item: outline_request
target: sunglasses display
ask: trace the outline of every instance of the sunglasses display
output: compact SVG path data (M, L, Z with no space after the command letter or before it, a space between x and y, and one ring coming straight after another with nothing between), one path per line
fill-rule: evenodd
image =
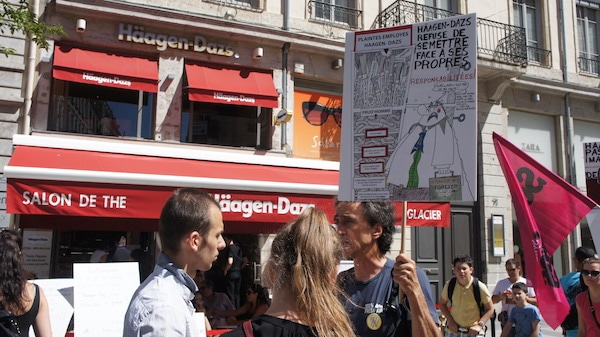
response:
M342 107L332 108L327 107L320 103L314 102L308 101L310 102L303 102L302 105L303 116L308 123L315 126L320 126L324 124L327 120L330 115L332 115L337 125L341 127L342 117Z
M600 271L592 270L588 270L584 269L580 272L585 276L589 276L595 278L599 276L600 276Z

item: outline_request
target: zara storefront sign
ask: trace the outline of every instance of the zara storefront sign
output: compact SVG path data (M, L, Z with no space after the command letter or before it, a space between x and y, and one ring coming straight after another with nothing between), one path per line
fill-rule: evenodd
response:
M183 50L191 50L195 52L205 53L230 57L236 54L229 45L211 41L207 41L205 37L196 34L193 38L184 37L153 32L146 32L144 27L140 25L125 24L121 23L119 26L118 40L155 46L158 51L164 51L169 48Z

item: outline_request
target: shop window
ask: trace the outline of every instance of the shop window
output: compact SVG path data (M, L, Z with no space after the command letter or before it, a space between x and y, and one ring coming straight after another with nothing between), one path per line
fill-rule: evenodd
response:
M259 149L271 149L271 143L271 109L250 106L197 102L184 98L181 127L181 142L236 147L247 147Z
M309 10L311 14L311 19L317 21L323 21L329 23L354 29L359 29L361 25L360 20L362 13L362 11L358 9L357 1L353 0L311 0L309 3Z
M153 130L154 112L156 101L156 93L85 84L60 80L54 80L53 93L48 121L48 130L53 131L110 136L132 137L148 139L153 139Z
M541 23L539 5L538 0L513 0L514 25L524 28L526 35L527 57L528 61L537 64L541 64L545 63L544 56L545 54L541 44Z
M55 235L54 251L51 266L50 278L73 278L73 264L78 263L101 262L111 262L109 256L113 254L117 244L122 236L126 238L126 246L130 252L136 250L139 254L137 255L139 264L141 281L152 272L156 259L155 253L156 249L153 232L124 232L102 231L64 231L56 230ZM103 253L98 255L99 262L91 259L96 251L103 251ZM132 257L131 261L134 261L136 257Z
M247 9L254 10L261 10L264 8L263 1L265 0L204 0L205 2L214 3L222 5L226 5L232 7Z
M453 0L425 0L425 5L448 11L456 11L455 5Z
M598 29L597 18L598 8L592 8L579 5L577 7L577 28L579 51L578 61L579 65L579 69L581 73L596 75L600 74L600 61L598 43Z
M431 20L443 18L448 17L450 13L457 13L457 7L454 0L425 0L424 5L437 9L438 10L429 10L426 8L423 9L425 18L425 20ZM441 9L443 11L437 11Z

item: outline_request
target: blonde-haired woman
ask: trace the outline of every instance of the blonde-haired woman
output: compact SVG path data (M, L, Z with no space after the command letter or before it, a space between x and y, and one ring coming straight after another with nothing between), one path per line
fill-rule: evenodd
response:
M582 263L581 275L585 284L589 289L577 295L576 299L576 303L578 314L578 337L591 336L600 336L600 259L596 257L591 257L585 259Z
M298 218L279 230L272 243L271 254L266 267L266 274L272 287L273 297L271 305L265 314L253 319L243 326L221 336L228 337L256 336L273 337L346 337L355 335L348 317L339 300L340 291L336 284L337 269L342 256L341 246L337 234L322 211L308 207Z

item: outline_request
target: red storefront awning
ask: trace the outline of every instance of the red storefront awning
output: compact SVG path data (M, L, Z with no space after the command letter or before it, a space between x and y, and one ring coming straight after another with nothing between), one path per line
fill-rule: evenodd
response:
M187 76L188 83L189 99L193 101L252 106L258 106L272 108L278 107L278 93L274 86L272 73L242 68L230 68L219 65L203 65L186 63L185 67Z
M225 222L246 223L268 223L281 225L291 220L308 205L314 205L332 215L334 196L337 192L338 170L330 170L186 159L44 147L17 145L5 171L7 179L7 213L37 216L48 215L59 215L73 217L135 219L158 219L162 206L176 187L199 187L211 192L220 204Z
M158 92L158 61L150 59L136 56L130 56L83 49L67 46L55 46L54 50L53 77L61 80L126 89L137 90L142 90L148 92Z

